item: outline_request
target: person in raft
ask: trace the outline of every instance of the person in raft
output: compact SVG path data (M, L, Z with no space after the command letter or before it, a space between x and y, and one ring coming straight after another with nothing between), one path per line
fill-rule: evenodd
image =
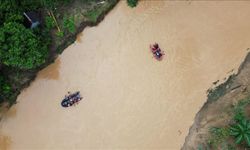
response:
M161 48L160 50L158 43L155 43L151 48L153 53L160 52L161 52Z
M68 95L65 95L64 101L65 100L69 101L68 102L67 107L68 105L68 107L73 105L78 104L79 101L82 100L82 97L81 97L79 92L72 94L70 93L72 92L68 92Z

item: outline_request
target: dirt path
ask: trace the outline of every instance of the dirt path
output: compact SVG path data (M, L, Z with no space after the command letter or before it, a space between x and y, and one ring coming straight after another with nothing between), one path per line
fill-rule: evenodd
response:
M130 149L180 149L196 114L206 99L206 90L212 86L212 82L223 79L233 68L237 69L246 54L246 50L250 45L250 19L250 3L246 2L194 2L186 1L180 2L158 1L150 1L140 1L139 6L133 9L129 8L124 1L120 2L105 19L102 23L95 27L85 29L80 39L74 44L67 48L55 63L41 71L31 86L23 91L18 98L18 104L11 108L17 113L10 117L6 116L1 123L1 133L7 137L10 149L68 149L114 149L119 148ZM61 100L68 91L76 91L80 90L84 98L76 107L64 109L60 105ZM154 59L149 51L149 44L156 41L159 43L166 54L164 60L159 62Z

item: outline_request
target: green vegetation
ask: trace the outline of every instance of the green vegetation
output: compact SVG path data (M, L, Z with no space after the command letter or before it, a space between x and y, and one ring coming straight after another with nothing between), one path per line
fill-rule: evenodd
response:
M21 69L33 69L38 67L45 63L48 55L50 40L51 42L49 32L53 25L44 26L49 28L47 30L41 28L33 30L25 27L23 23L24 17L22 12L30 11L43 8L43 1L33 1L23 0L21 1L17 0L13 0L9 1L1 0L0 11L0 21L1 19L0 26L0 63L4 66L14 68L18 70ZM46 21L47 25L48 25L48 19L46 15L47 20Z
M203 146L202 145L198 145L198 146L197 150L203 150Z
M51 40L49 30L44 29L42 26L36 29L29 29L24 26L24 18L23 13L27 11L31 11L35 10L42 9L41 1L19 0L12 0L8 1L4 0L0 0L0 84L0 103L5 102L14 103L14 99L18 92L13 89L15 82L9 82L10 77L11 79L10 73L14 76L21 70L29 70L34 69L40 66L46 62L48 55L49 47Z
M98 18L104 10L108 8L109 7L111 6L108 5L104 5L104 7L97 7L90 10L84 13L84 15L87 19L88 17L88 20L92 22L96 22Z
M110 0L111 3L109 3L105 2L101 7L101 5L94 7L91 9L85 12L84 11L84 15L88 20L88 21L92 22L96 22L97 21L99 16L109 8L112 7L112 3L114 3L117 1L115 0ZM84 1L88 1L90 0L86 0Z
M246 118L247 118L246 114L245 113L245 109L250 103L250 97L247 98L238 102L236 106L234 106L233 113L233 119L237 122L239 122L245 119Z
M46 29L51 30L51 29L56 27L56 25L52 17L50 16L46 16L45 19L45 25Z
M13 67L19 69L31 69L39 66L45 62L47 54L48 48L48 43L41 43L40 37L35 35L35 34L32 30L28 29L25 28L22 24L15 22L6 22L0 29L0 57L1 63L9 67Z
M60 31L55 34L60 38L62 38L64 36L64 32L62 31Z
M215 148L216 148L220 145L218 144L225 143L227 138L228 138L230 134L229 133L229 129L226 127L217 128L219 127L213 127L211 128L210 129L211 137L208 142L209 144L210 145Z
M211 135L209 141L208 139L208 143L212 148L217 149L222 149L226 147L226 149L234 149L238 146L242 146L246 148L250 148L250 121L245 112L247 106L249 106L250 102L250 97L247 98L238 102L238 104L233 107L233 110L232 123L224 127L213 127L209 130ZM230 142L233 141L235 142Z
M91 10L85 13L85 16L92 22L96 22L98 17L100 13L101 12L97 9L95 10Z
M234 137L235 141L236 144L240 144L244 141L249 147L250 145L250 122L248 117L246 116L245 111L246 107L249 106L250 102L250 97L247 98L239 102L238 103L234 108L234 114L233 118L235 123L230 127L230 135Z
M249 147L250 145L250 121L245 119L241 120L230 127L230 135L235 137L235 142L236 144L240 144L244 141L246 142Z
M138 0L127 0L127 2L128 6L132 7L132 8L137 6Z
M63 22L64 29L67 29L70 33L74 33L76 30L74 22L74 18L72 17L64 17Z

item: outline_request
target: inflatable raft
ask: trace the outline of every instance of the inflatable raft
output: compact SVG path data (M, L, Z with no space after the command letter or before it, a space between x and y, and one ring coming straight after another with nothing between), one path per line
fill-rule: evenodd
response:
M69 96L64 96L66 97L62 100L61 105L63 107L68 107L72 106L80 101L82 98L79 91L76 92L72 94L67 95Z

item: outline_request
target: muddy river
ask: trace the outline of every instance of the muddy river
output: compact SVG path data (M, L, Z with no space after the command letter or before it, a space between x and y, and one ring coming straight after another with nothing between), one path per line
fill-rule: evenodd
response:
M55 63L40 71L35 81L19 95L17 104L9 112L1 122L0 131L1 135L0 140L2 149L24 150L45 149L61 150L78 149L174 149L180 149L196 114L206 100L206 90L211 87L216 79L221 81L230 74L232 69L236 71L245 56L250 45L250 2L215 2L199 2L185 1L177 2L148 0L139 2L138 7L130 9L123 0L114 8L98 26L85 29L77 41L66 49L58 58ZM84 98L76 107L62 108L60 102L68 91L77 91L79 90ZM149 43L158 42L161 48L166 52L162 61L155 60L149 50Z

